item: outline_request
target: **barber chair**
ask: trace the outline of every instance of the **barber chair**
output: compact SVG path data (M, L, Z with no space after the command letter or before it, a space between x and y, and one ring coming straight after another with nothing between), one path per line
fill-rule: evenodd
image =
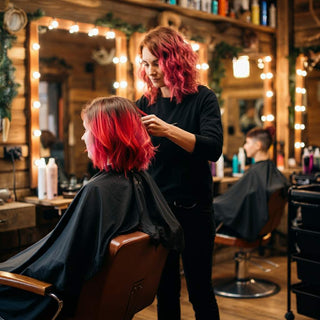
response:
M271 239L272 232L279 224L285 210L287 200L283 189L280 189L271 194L268 203L268 208L269 218L266 224L259 233L259 237L255 241L249 242L243 239L232 236L217 233L215 239L215 243L239 248L234 257L235 263L235 277L221 279L217 279L214 283L214 290L217 295L232 298L255 298L268 296L277 293L279 290L279 286L272 282L262 279L255 279L249 276L249 263L254 264L266 272L272 271L270 268L265 268L254 260L251 254L253 250L261 248L267 245ZM268 260L264 260L264 262L275 267L278 267L278 265Z
M168 251L161 245L156 246L151 243L150 236L142 232L137 231L129 234L118 236L111 241L108 254L105 265L94 277L85 283L82 289L75 316L70 318L66 318L59 316L59 319L86 320L100 320L104 319L117 320L128 320L133 318L134 314L145 308L152 303L155 297L163 268L165 263ZM32 292L43 296L48 295L57 301L58 309L52 320L56 319L63 306L63 302L55 295L53 285L25 276L0 271L0 284L14 287Z

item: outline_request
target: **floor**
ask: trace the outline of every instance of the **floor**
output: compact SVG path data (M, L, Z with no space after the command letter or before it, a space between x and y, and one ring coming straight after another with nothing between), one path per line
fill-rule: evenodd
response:
M287 257L284 255L267 258L279 264L279 268L274 269L270 272L266 273L254 266L250 264L250 273L254 276L269 280L276 283L280 286L280 290L277 294L265 298L249 299L237 299L217 297L220 313L220 320L276 320L285 319L285 314L287 311ZM213 279L218 279L227 276L231 276L234 271L234 265L233 260L229 259L222 262L215 263L213 270ZM191 306L188 300L185 282L183 277L182 284L182 295L181 299L182 311L182 320L194 320L194 314ZM134 320L156 320L156 301L152 305L135 315ZM311 318L297 314L296 305L295 294L291 292L291 309L295 316L295 320L306 320ZM297 282L296 274L295 263L292 263L292 283Z

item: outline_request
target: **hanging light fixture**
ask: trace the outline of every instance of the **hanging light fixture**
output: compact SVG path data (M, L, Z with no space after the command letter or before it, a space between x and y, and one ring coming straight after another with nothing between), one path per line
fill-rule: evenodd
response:
M233 58L233 74L235 78L245 78L249 77L250 73L250 69L249 58L248 56L241 56L237 58Z

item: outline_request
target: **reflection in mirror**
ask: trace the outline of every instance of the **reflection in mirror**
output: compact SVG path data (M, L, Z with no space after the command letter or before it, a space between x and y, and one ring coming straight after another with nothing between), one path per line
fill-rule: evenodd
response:
M264 70L258 67L258 58L250 58L250 74L248 78L244 78L238 79L234 77L232 61L225 60L226 74L222 82L223 91L222 96L224 103L222 110L222 120L224 132L224 141L223 152L226 160L231 162L233 155L238 153L239 147L243 146L245 139L245 133L254 126L263 126L264 124L261 120L266 113L272 113L269 108L270 103L272 107L272 97L266 97L266 81L261 78L261 74L265 71L266 66L264 64Z
M30 62L30 81L31 131L30 135L31 181L32 188L37 186L37 172L36 161L41 157L55 156L58 162L60 179L64 176L68 178L73 175L80 179L88 172L89 161L85 153L85 146L81 139L83 131L82 121L80 116L81 110L87 102L98 96L104 96L115 94L123 96L127 96L127 78L126 37L121 32L82 23L77 24L79 30L74 32L75 24L71 21L46 17L31 23L29 48ZM58 24L52 29L54 20ZM90 34L94 29L97 34Z

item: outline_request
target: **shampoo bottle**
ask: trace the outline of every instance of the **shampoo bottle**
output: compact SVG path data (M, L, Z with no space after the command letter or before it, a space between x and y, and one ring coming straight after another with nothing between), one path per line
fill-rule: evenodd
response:
M260 24L266 26L267 26L268 14L267 2L266 0L262 0L260 6Z
M50 200L54 199L57 196L58 192L58 168L55 162L55 160L54 158L50 158L46 169L47 185L47 198Z
M44 158L41 158L38 167L38 197L41 201L42 200L46 198L46 163Z

